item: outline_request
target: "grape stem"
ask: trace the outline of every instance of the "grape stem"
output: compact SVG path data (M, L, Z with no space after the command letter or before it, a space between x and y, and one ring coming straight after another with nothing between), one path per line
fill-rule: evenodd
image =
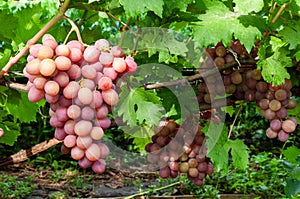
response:
M25 85L19 83L9 82L5 82L5 86L6 86L13 89L25 92L28 92L28 87Z
M3 166L12 164L16 164L24 161L28 159L29 157L46 150L49 148L54 146L61 142L63 142L56 139L57 138L52 138L51 140L45 141L34 146L29 149L25 150L23 149L16 153L12 155L3 161L0 162L0 166Z
M66 11L70 2L70 0L65 0L63 5L60 7L59 11L43 28L32 38L28 41L25 47L21 50L14 56L12 56L8 62L2 69L0 73L0 78L1 78L5 75L9 75L7 74L11 67L16 63L28 52L29 48L39 40L48 30L60 20L63 19L64 14Z
M134 198L140 196L148 195L152 192L154 191L158 191L172 187L180 184L182 182L178 181L177 182L161 187L157 188L153 190L150 190L135 194L134 194L130 196L125 197L124 199L129 199Z
M290 2L286 2L288 3L284 3L280 8L276 14L272 21L272 23L275 23L278 19L279 17L282 13L286 7L290 5Z
M239 108L237 113L236 114L233 122L230 126L230 129L228 133L228 139L230 139L231 134L236 121L238 116L239 116L240 112L241 111L243 107L242 104L241 104Z
M73 31L76 33L78 41L81 43L83 43L79 28L77 26L70 18L64 15L64 17L63 18L67 20L71 25L71 29L67 35L64 41L64 44L66 44L70 36Z
M144 90L155 89L169 86L176 85L184 84L187 82L191 82L202 79L203 78L214 75L227 69L231 69L236 66L238 66L241 68L247 68L252 67L257 63L253 60L241 60L240 63L235 62L231 62L226 64L222 67L219 68L215 67L211 69L205 69L206 71L202 73L201 72L197 74L188 77L168 82L163 82L152 84L148 84L144 85ZM242 64L240 67L239 64Z

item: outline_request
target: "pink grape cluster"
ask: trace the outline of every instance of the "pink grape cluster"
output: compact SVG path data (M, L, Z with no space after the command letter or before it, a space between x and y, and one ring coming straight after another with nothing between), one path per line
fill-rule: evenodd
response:
M125 57L124 53L120 47L116 46L111 47L108 41L104 39L97 40L94 45L86 47L80 42L76 40L69 41L67 44L58 44L53 35L45 34L42 39L42 44L35 44L30 47L30 54L27 58L28 62L23 71L24 75L28 78L28 99L32 102L37 102L45 98L50 105L49 115L51 116L50 123L55 129L55 138L64 142L61 148L62 153L66 154L70 153L72 158L79 161L79 167L86 168L91 167L93 171L100 174L104 172L106 164L105 159L109 154L109 149L101 140L104 134L105 129L110 127L111 121L108 115L112 107L118 103L119 99L115 84L116 79L126 72L133 72L137 69L137 65L132 57Z
M172 120L168 120L158 128L155 135L152 136L152 142L147 144L145 148L148 153L147 158L150 163L158 164L160 167L159 173L160 177L165 178L172 177L170 178L175 178L181 173L186 174L193 183L198 186L203 186L205 178L207 174L213 174L214 170L214 167L210 161L206 156L206 148L204 144L205 137L201 131L202 127L199 126L194 136L189 131L184 129L184 127L181 127Z

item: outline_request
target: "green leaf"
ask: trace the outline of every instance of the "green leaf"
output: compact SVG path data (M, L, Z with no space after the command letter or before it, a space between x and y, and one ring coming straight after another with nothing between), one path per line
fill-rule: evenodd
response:
M232 106L225 106L227 107L222 107L222 110L226 112L227 113L232 117L233 115L236 111L234 107Z
M13 115L14 117L15 122L16 122L18 118L21 122L28 123L32 121L36 121L36 114L40 106L36 103L33 103L28 100L27 93L14 91L9 96L7 103L5 107L5 108L8 112L9 113Z
M11 39L14 38L15 34L15 32L11 30L15 30L17 28L18 22L18 18L12 15L13 14L9 14L5 11L1 10L0 15L0 20L1 22L5 22L5 25L2 25L0 29L0 40L8 42L11 42Z
M227 171L228 167L228 153L229 149L226 144L228 141L227 135L228 131L227 127L223 128L223 125L220 125L212 123L213 124L207 125L203 128L203 132L204 132L207 138L206 141L207 153L207 157L211 158L213 163L218 170L222 169L223 170Z
M290 57L280 51L276 51L273 55L265 59L260 59L257 63L257 68L262 71L262 75L265 81L269 83L271 83L271 82L275 85L279 85L284 83L285 79L290 79L290 76L285 67L293 66L292 65L292 61Z
M249 153L248 148L244 143L242 140L229 140L228 142L228 146L230 150L231 148L231 153L234 167L238 169L244 170L246 169L248 164L249 164Z
M0 66L3 67L4 67L5 64L9 61L11 54L11 50L9 49L5 49L3 53L0 54Z
M0 138L0 143L2 143L8 145L13 146L13 145L17 139L17 138L20 134L20 128L17 123L16 123L5 121L4 123L0 123L0 129L1 127L4 131L4 136Z
M282 153L288 161L292 163L297 164L297 162L296 158L299 154L300 156L300 149L295 146L290 146L292 147L288 147L286 150L282 151Z
M152 11L157 15L160 17L162 17L163 8L164 2L163 0L149 0L145 1L131 0L120 0L120 4L123 5L125 12L128 16L132 16L133 17L144 14L144 13L148 11Z
M283 40L289 44L289 50L296 49L297 45L299 45L300 43L300 27L299 23L293 23L295 24L291 24L291 26L285 26L284 29L279 32L279 37L280 35L283 39Z
M292 176L292 178L297 180L300 181L300 167L298 166L296 166L292 171L290 175Z
M290 178L286 181L286 185L284 189L286 195L290 197L295 196L300 193L300 181Z
M180 10L178 11L186 12L188 4L192 3L194 1L192 0L179 0L181 1L175 0L165 0L164 3L165 1L165 5L167 9L172 10L176 8Z
M261 33L257 27L250 26L246 27L241 23L238 18L241 14L230 11L228 7L225 6L222 2L216 1L210 1L207 5L208 9L205 14L199 15L200 22L196 23L191 27L193 27L195 40L199 42L203 46L214 45L220 41L222 41L226 46L229 45L232 39L232 34L236 39L240 39L241 43L245 45L245 46L249 53L251 49L254 45L254 41L261 36Z
M131 127L145 123L151 125L157 125L162 115L162 111L164 110L159 98L155 94L145 90L142 88L135 88L130 90L126 90L125 85L121 87L122 91L120 95L120 100L116 108L118 115L123 117L123 121L126 121Z
M234 0L235 6L234 8L235 12L239 12L241 14L247 14L251 12L257 12L261 11L264 5L264 1L262 0L253 0L249 1L241 0Z

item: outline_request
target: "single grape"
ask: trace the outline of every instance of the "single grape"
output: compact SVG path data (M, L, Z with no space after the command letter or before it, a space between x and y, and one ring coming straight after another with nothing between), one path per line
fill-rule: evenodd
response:
M75 81L71 81L63 90L63 96L68 99L72 99L76 97L77 97L80 87L79 83Z
M105 66L111 66L113 62L114 58L115 57L111 54L107 52L102 52L99 58L100 63Z
M286 90L282 89L278 89L275 93L275 98L280 101L282 101L286 99L287 98L287 94Z
M119 100L119 97L117 92L113 89L107 89L109 90L102 91L102 95L103 99L105 102L106 103L111 106L113 106L117 104Z
M4 136L5 132L4 132L3 128L0 128L0 138Z
M287 114L287 109L283 107L282 107L277 111L276 112L276 116L283 119L284 118L286 118L288 113Z
M85 152L86 157L91 161L96 161L100 158L101 154L100 153L100 149L98 145L94 143L91 144L91 145Z
M58 70L65 71L69 70L71 68L72 64L71 60L67 57L63 56L59 56L55 58L55 63Z
M67 134L74 135L75 134L74 130L75 126L75 121L73 120L69 120L65 122L64 126L64 130Z
M189 168L188 175L193 178L194 178L198 177L199 173L198 169L196 168Z
M74 48L79 49L82 53L84 50L84 45L80 42L76 40L72 40L68 42L67 45L69 48Z
M127 65L126 70L130 72L133 72L137 70L137 65L133 58L129 56L125 58L125 61Z
M95 173L100 174L104 173L105 171L105 169L106 165L104 160L100 159L101 160L95 161L92 165L92 169Z
M76 135L81 136L85 136L89 135L92 129L92 123L89 121L83 120L81 120L75 124L74 130Z
M95 116L95 110L93 109L89 106L86 106L82 108L81 111L81 118L84 120L89 120L87 121L92 120L93 120Z
M100 39L95 42L95 47L96 47L101 51L107 51L110 47L110 46L109 42L105 39Z
M53 77L53 80L57 82L61 88L63 88L67 86L69 82L69 76L66 72L60 71Z
M93 141L93 140L89 135L87 136L78 136L76 140L76 144L80 149L84 150L88 148L92 145Z
M54 61L51 59L45 58L47 59L43 59L40 64L40 73L44 76L51 76L55 73L56 69L56 65Z
M199 163L197 168L199 172L206 172L208 168L208 164L205 162L201 162Z
M231 80L233 84L241 84L243 80L242 77L242 76L239 72L235 72L231 74Z
M69 70L67 71L66 71L69 76L70 79L74 80L78 79L81 75L81 70L79 66L75 64L72 64Z
M284 142L288 140L289 136L289 134L283 130L280 130L278 134L278 139L282 142Z
M25 68L27 73L31 75L39 75L40 73L40 65L41 61L38 59L35 59L31 60L31 61L27 63Z
M93 162L88 159L84 156L83 158L78 161L78 163L80 167L85 169L91 167L93 163Z
M100 149L100 154L101 154L100 158L105 159L103 158L107 158L110 152L109 148L103 143L99 142L97 143Z
M275 118L276 114L275 112L270 109L267 109L265 112L264 116L269 120L273 120Z
M122 49L118 46L113 46L110 51L111 54L115 57L124 57L125 55Z
M85 151L80 148L77 146L76 146L72 148L71 151L71 156L74 160L78 160L82 159L85 155Z
M274 99L272 100L271 100L269 104L269 108L273 111L277 111L281 108L281 104L280 101L279 101L275 99Z
M179 166L179 169L180 173L187 173L189 170L189 164L186 162L181 162Z
M263 93L267 92L268 88L268 87L267 83L263 81L259 81L256 85L257 92L258 90L259 92Z
M115 70L116 71L119 73L121 73L125 71L127 66L125 60L122 58L116 57L118 58L114 58L114 60L112 64L112 66Z
M80 88L78 92L78 98L80 102L86 105L90 104L92 102L93 98L93 93L90 89L86 88Z
M112 67L104 67L103 70L103 75L112 79L113 80L115 80L117 78L118 74Z
M220 46L216 47L215 51L217 56L222 57L224 57L226 55L227 51L225 47L223 46Z
M28 97L29 101L33 102L37 102L43 99L45 94L44 90L37 89L35 86L33 86L29 89L28 93Z
M49 80L51 81L48 81L46 82L44 87L45 93L52 96L56 96L59 92L60 88L58 83L55 81Z
M97 74L97 73L96 69L90 66L90 65L86 65L81 68L81 72L82 76L88 79L92 79L91 80L95 78L96 78Z
M36 77L33 82L34 86L38 89L43 90L46 82L47 82L47 79L43 77Z
M294 109L297 105L297 104L296 100L292 99L290 99L288 100L287 109Z
M295 131L297 124L296 126L295 122L290 119L286 119L288 120L283 121L282 126L282 130L286 132L287 133L291 133Z
M100 127L93 127L91 131L90 135L93 140L101 140L104 135L104 132L102 128Z
M63 128L56 128L55 131L54 136L56 139L61 141L64 140L64 139L67 135Z
M76 144L76 136L74 135L67 135L64 139L64 141L63 142L66 147L71 148L75 146Z
M29 51L30 55L31 55L36 58L37 58L37 54L39 49L42 45L43 44L33 44L35 45L31 45Z
M57 119L62 122L66 122L69 118L67 112L67 108L65 107L59 106L56 110L55 114L56 114Z
M98 47L92 46L88 46L84 51L83 56L86 61L92 63L97 62L99 59L100 53L99 49L96 48Z
M41 60L48 58L52 58L54 54L54 52L52 48L51 47L42 45L43 46L39 47L37 54L37 57Z
M221 67L225 65L225 59L222 57L216 57L214 60L214 62L217 67Z

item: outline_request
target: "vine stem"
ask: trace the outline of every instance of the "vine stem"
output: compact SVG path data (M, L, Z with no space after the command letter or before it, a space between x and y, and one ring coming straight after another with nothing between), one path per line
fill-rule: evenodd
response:
M57 140L56 138L52 138L51 140L45 141L34 146L29 149L25 150L23 149L16 153L10 156L6 159L5 160L0 162L0 166L3 166L11 164L16 164L24 161L28 159L29 157L34 155L38 153L46 150L62 142L62 141Z
M286 2L288 3L284 3L280 8L276 14L272 21L272 23L275 23L278 19L279 17L282 13L286 7L290 5L290 2Z
M252 68L256 63L256 62L252 60L243 60L245 61L240 61L240 63L234 62L228 63L223 66L224 67L218 68L216 67L208 70L202 73L197 74L190 76L189 76L186 78L179 79L174 81L167 82L163 82L152 84L148 84L144 85L144 89L146 90L151 89L155 89L164 87L169 86L181 84L185 84L187 82L191 82L207 77L228 69L232 68L236 66L239 66L239 68L249 68L249 64ZM242 66L239 65L242 64Z
M81 43L83 43L82 37L81 36L80 31L77 25L68 17L64 15L63 18L67 20L71 25L71 29L67 35L64 41L64 44L66 44L72 32L75 32L77 36L78 41Z
M233 129L233 128L238 116L239 116L241 109L242 111L243 106L241 104L239 108L239 109L236 115L235 116L234 120L230 127L230 129L228 133L228 138L229 140Z
M6 86L13 89L25 92L28 92L28 87L25 85L19 83L9 82L5 82L5 86Z
M14 56L12 56L8 62L2 69L0 73L0 78L4 77L2 76L7 74L11 67L21 59L28 51L31 46L32 45L36 43L48 30L60 20L63 19L65 13L71 0L65 0L63 5L60 8L58 13L41 29L34 37L30 39L22 50Z
M152 191L147 191L143 192L135 194L132 195L124 198L125 199L129 199L134 198L138 196L143 196L150 193ZM157 191L169 188L180 184L181 182L179 181L174 183L173 183L165 186L154 189L156 191Z

